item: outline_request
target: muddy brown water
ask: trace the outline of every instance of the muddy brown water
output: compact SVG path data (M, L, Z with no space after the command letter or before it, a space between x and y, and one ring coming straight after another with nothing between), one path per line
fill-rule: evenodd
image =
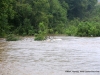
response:
M58 36L54 36L55 40L36 41L34 41L34 37L25 37L21 40L17 41L5 41L5 39L1 38L0 39L0 75L100 75L100 37L74 37Z

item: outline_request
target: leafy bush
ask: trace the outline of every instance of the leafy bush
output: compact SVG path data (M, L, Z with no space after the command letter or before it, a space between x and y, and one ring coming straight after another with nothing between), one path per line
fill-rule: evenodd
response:
M8 36L7 34L6 41L15 41L19 40L19 37L13 34L9 34Z
M39 41L47 39L46 38L46 37L40 34L35 34L35 39L33 40Z
M35 40L45 40L46 39L48 30L47 29L43 22L42 22L40 23L39 24L39 29L38 34L35 34Z
M91 20L93 21L81 21L77 20L79 21L75 20L71 22L70 23L68 23L72 25L69 25L67 29L66 30L66 34L72 36L72 35L77 36L100 36L100 29L99 31L100 27L100 24L98 22ZM75 22L74 23L74 21L75 21Z
M66 34L70 36L75 36L77 34L78 28L74 26L69 26L66 30Z
M78 18L73 20L72 20L68 22L68 27L67 25L66 31L65 31L68 36L76 36L78 31L78 26L80 22Z
M78 26L78 30L77 35L80 36L99 36L100 34L97 33L99 33L99 29L97 28L100 28L100 25L95 22L91 22L85 21L87 22L80 22L80 24Z

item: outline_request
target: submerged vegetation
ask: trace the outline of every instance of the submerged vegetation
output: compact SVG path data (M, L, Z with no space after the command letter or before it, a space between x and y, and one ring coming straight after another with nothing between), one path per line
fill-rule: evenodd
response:
M45 40L48 34L65 34L71 36L100 36L100 12L100 5L97 0L1 0L0 3L0 37L2 37L9 36L6 38L11 39L13 38L13 36L8 34L11 33L15 35L17 35L15 34L23 36L30 35L28 36L36 35L35 40Z
M45 40L47 36L47 25L46 27L42 21L40 24L39 22L39 29L38 34L35 34L35 40Z
M19 37L13 34L10 34L6 36L6 41L16 41L20 39Z

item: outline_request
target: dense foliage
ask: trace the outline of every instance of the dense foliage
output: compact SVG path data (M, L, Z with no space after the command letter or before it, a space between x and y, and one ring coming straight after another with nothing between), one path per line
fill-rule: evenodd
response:
M36 35L36 39L45 39L48 33L49 34L64 34L78 36L100 36L100 29L99 31L100 25L100 21L99 23L100 15L100 4L96 2L98 1L96 0L1 0L0 3L0 36L3 37L7 35L8 34L26 35Z
M96 20L85 21L81 21L77 19L74 20L69 23L72 24L68 26L66 30L66 34L72 36L93 36L91 37L95 36L93 37L97 36L100 36L100 22L94 21Z

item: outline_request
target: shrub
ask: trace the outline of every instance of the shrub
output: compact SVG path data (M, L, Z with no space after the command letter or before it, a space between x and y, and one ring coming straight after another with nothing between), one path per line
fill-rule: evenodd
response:
M66 30L66 34L70 36L75 36L77 33L78 28L74 26L69 26Z
M45 40L46 39L43 35L39 35L38 33L37 37L36 35L34 40L41 41L41 40Z
M42 40L45 40L46 39L48 30L47 29L43 22L39 23L39 29L38 34L35 34L35 40L40 40L38 41Z
M100 29L100 24L97 22L96 21L79 21L77 20L77 23L75 19L74 21L71 22L69 22L69 25L68 28L66 29L66 33L67 35L70 35L70 36L75 35L75 36L83 36L84 37L84 36L100 36L99 32L100 33L100 30L99 29ZM74 21L75 21L75 24L74 24ZM71 25L70 25L71 24ZM77 24L77 25L76 25Z
M19 37L13 34L9 34L8 36L7 34L6 41L15 41L19 40Z

